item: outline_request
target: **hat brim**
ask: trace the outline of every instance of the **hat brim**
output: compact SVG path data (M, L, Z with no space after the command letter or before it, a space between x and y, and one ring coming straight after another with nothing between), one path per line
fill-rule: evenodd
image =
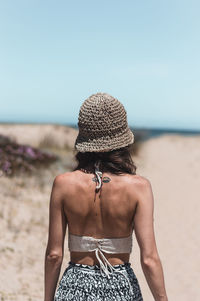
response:
M124 147L134 143L134 135L132 131L131 131L129 127L125 132L119 135L114 136L113 138L107 137L104 136L97 139L89 139L85 138L79 134L78 135L75 142L75 149L79 151L80 152L97 152L110 151Z

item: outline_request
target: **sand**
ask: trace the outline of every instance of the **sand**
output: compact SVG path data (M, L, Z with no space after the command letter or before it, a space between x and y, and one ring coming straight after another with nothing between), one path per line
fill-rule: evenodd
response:
M167 134L156 138L152 138L141 143L139 155L133 159L138 167L137 173L146 177L151 181L154 197L154 223L157 246L163 267L167 292L169 301L200 301L200 285L199 281L200 269L200 217L200 199L199 195L200 185L200 136L186 136ZM72 167L72 153L68 150L73 144L77 134L77 130L55 125L0 125L0 134L9 134L20 143L26 143L36 147L41 146L46 147L50 145L55 149L58 142L58 152L62 157L62 161L53 165L47 170L38 170L37 174L29 177L15 177L11 179L6 177L0 177L0 187L1 191L0 204L0 253L1 257L0 264L0 300L43 301L44 277L44 255L47 241L48 221L48 210L49 198L53 179L58 174L68 170ZM145 301L154 301L146 281L140 265L139 248L134 235L131 263L140 284ZM60 275L60 278L69 260L66 236L65 247L65 255ZM43 138L52 135L48 140Z

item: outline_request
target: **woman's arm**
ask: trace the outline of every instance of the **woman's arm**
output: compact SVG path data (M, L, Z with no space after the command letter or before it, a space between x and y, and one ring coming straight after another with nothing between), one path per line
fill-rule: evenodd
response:
M155 239L154 228L153 224L154 220L153 213L154 215L154 199L151 185L149 180L141 176L138 186L137 193L138 201L134 218L134 225L136 237L140 248L140 255L141 265L146 279L149 287L154 297L154 301L168 301L168 300L165 288L164 277L161 261L158 252Z
M67 223L63 208L62 188L63 176L58 174L54 180L51 193L49 207L49 228L48 241L46 250L45 255L45 277L44 281L45 286L44 293L44 301L53 301L62 263L64 252L64 240L66 231Z

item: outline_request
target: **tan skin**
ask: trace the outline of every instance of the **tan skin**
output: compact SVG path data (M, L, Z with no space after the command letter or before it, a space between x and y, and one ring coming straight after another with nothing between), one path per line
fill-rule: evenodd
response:
M67 225L69 232L73 234L91 236L97 238L128 237L134 229L140 249L140 257L143 270L149 286L156 301L167 301L162 267L156 245L153 222L153 211L154 203L151 185L148 179L139 175L132 175L128 174L116 175L107 172L103 173L103 177L106 176L112 180L108 183L104 183L100 192L96 193L96 200L95 197L95 190L96 184L92 179L95 174L87 174L80 170L69 172L57 176L54 180L51 192L49 214L49 234L45 257L45 301L53 301L54 296L59 276L64 253L64 242ZM99 264L95 256L95 252L70 252L70 261L90 265ZM129 262L130 254L110 254L104 253L105 256L112 265Z

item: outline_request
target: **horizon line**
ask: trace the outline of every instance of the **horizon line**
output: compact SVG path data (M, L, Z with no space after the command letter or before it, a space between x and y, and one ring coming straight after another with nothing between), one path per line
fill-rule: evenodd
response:
M179 128L173 127L175 128L163 127L159 127L151 126L153 127L141 126L133 126L129 124L129 128L133 131L156 131L175 132L196 133L200 133L200 129L193 129L183 128ZM12 125L57 125L66 126L78 129L78 124L74 123L70 123L48 122L12 122L0 121L0 125L5 125L3 124Z

